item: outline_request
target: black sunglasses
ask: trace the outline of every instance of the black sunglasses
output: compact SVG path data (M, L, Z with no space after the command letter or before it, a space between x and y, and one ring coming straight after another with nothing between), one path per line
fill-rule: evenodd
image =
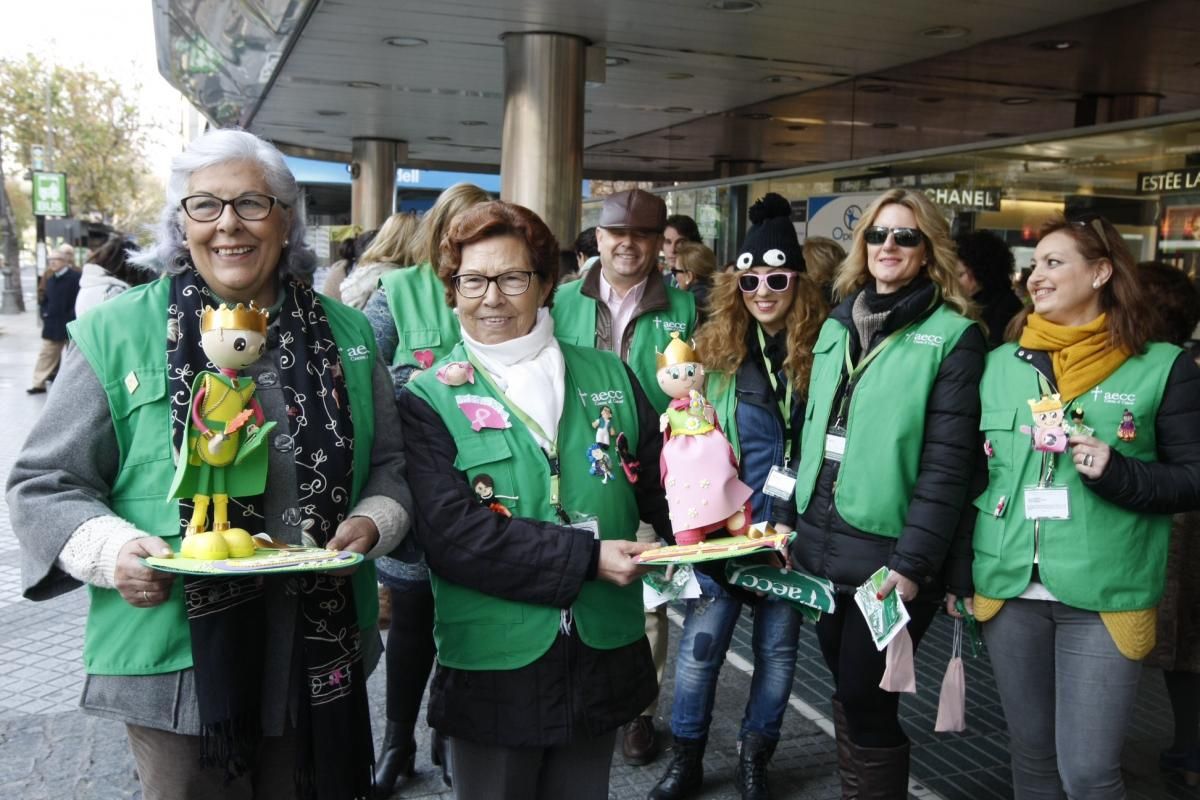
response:
M1106 256L1111 259L1111 250L1108 241L1108 237L1105 231L1103 218L1099 215L1087 215L1070 221L1071 225L1093 232L1099 239L1104 249Z
M779 293L787 291L796 273L791 271L779 271L765 274L755 273L747 273L740 275L738 279L739 287L743 293L752 294L757 292L761 283L765 281L767 287L770 291Z
M890 228L883 226L869 226L863 236L867 244L876 246L885 244L890 232L896 245L905 248L914 248L920 245L924 240L923 234L918 228L902 227Z

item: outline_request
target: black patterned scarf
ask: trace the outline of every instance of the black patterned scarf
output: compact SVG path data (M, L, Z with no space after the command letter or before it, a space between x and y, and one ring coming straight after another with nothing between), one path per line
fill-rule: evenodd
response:
M352 800L371 797L373 778L373 752L361 644L350 578L304 573L293 576L299 609L293 683L303 696L291 699L298 712L297 794L303 799ZM286 396L288 423L296 466L296 488L306 543L324 547L348 513L353 481L354 429L337 345L319 300L310 288L289 278L283 284L284 301L277 317L280 381ZM184 583L206 766L223 767L230 778L253 768L253 757L261 732L260 692L264 681L288 680L287 676L262 674L267 625L262 581L288 578L188 578ZM189 418L193 380L199 371L217 371L201 350L200 317L205 307L220 303L194 268L171 278L167 354L174 452L186 458L185 425ZM254 533L265 530L263 498L229 497L229 523ZM180 500L181 533L191 518L192 502Z

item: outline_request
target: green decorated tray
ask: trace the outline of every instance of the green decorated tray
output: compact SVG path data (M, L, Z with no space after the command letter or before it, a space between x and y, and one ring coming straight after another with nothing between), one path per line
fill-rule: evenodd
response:
M793 533L774 533L753 538L748 536L726 537L710 539L698 544L665 546L642 552L636 559L639 563L657 565L691 563L734 558L760 553L784 551L794 535Z
M160 571L197 576L226 576L335 571L352 567L363 561L363 555L348 551L332 551L314 547L297 547L284 550L263 549L248 557L211 560L185 558L177 556L171 558L149 557L141 559L147 566Z

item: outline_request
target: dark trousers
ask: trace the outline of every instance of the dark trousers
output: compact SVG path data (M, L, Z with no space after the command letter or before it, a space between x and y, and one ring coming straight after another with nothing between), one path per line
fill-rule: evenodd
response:
M495 745L483 745L456 738L450 738L456 800L607 800L610 771L616 731L591 739L580 739L566 745L544 748L512 748Z
M844 708L850 740L859 747L884 748L901 746L908 740L898 720L899 694L879 689L886 664L886 651L877 650L865 620L851 594L838 593L835 613L823 615L816 626L817 633L823 656L835 681L837 698ZM911 617L908 627L914 651L934 618L941 598L940 593L937 598L921 599L906 605Z
M294 777L297 743L294 729L289 729L282 737L262 737L256 757L257 768L230 782L226 781L224 768L200 766L201 737L127 724L127 733L136 764L144 800L286 800L294 797Z
M399 725L403 736L410 739L418 718L422 700L436 653L433 635L433 595L429 581L407 581L404 589L389 589L392 606L392 617L386 644L386 712L388 720Z

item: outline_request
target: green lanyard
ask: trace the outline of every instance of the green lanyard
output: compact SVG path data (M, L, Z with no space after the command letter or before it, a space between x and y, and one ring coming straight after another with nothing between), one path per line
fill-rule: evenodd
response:
M883 342L859 361L857 365L853 363L850 352L850 335L845 338L844 359L847 378L847 385L842 397L835 425L844 428L850 400L857 382L868 366L901 335L906 331L909 325L894 331L886 337Z
M570 518L561 504L560 493L560 479L561 471L557 445L557 434L553 439L547 435L543 428L507 396L473 354L467 349L467 358L474 368L475 374L480 375L496 394L501 397L512 412L530 431L549 443L548 447L538 444L547 459L550 474L549 483L549 501L560 521L566 525L570 525Z
M791 423L791 418L793 394L793 383L788 379L784 392L784 400L779 401L779 388L778 381L771 367L770 361L766 354L766 341L761 325L757 325L756 330L765 372L771 385L776 402L782 416L785 450L783 466L788 466L791 461L792 444Z

